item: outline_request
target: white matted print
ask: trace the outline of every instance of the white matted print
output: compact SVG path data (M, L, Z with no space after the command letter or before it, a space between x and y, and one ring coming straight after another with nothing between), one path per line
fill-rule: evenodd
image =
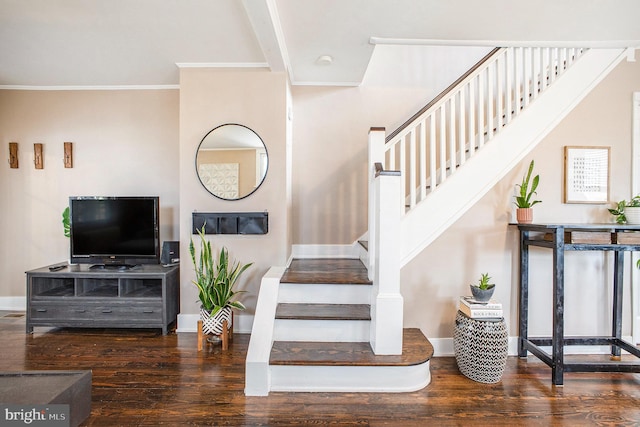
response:
M564 203L586 203L599 204L608 203L609 195L609 179L610 147L595 147L565 146L564 156L565 160L564 181Z

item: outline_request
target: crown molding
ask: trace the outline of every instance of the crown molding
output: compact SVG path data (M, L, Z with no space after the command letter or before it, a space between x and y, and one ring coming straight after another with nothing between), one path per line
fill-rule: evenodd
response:
M569 48L640 48L640 40L593 40L589 41L581 40L548 41L508 40L456 40L434 39L416 39L376 37L374 36L369 39L370 44L375 45L417 45L450 46L508 47L546 47Z
M20 90L61 91L65 90L80 91L111 90L179 90L181 86L177 85L117 85L73 86L56 85L46 86L14 85L0 85L0 90Z
M176 63L177 68L269 68L269 64L265 62L261 62L259 63Z

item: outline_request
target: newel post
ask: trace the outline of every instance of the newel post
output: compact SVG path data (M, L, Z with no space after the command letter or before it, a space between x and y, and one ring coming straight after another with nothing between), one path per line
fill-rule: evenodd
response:
M373 297L371 312L371 329L370 342L375 355L402 355L403 315L403 300L400 290L400 223L403 209L402 196L401 175L399 171L385 171L380 167L375 180L375 197L378 202L378 208L375 213L375 233L377 240L373 255L374 260Z
M375 262L375 258L373 255L377 246L378 241L376 233L376 215L379 203L376 196L375 185L376 172L374 164L379 163L384 165L385 153L385 140L386 136L384 127L372 127L369 132L368 145L368 164L369 168L368 183L368 245L369 249L368 266L367 264L369 280L374 280Z

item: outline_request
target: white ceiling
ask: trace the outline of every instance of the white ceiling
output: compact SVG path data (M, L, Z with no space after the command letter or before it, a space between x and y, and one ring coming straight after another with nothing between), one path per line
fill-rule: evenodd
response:
M640 0L539 0L535 1L479 0L0 0L0 87L67 86L162 86L179 84L179 68L201 66L269 67L277 71L287 70L294 84L353 85L362 82L375 46L396 44L482 46L526 45L619 46L640 47ZM333 59L332 64L318 64L317 58L329 54Z

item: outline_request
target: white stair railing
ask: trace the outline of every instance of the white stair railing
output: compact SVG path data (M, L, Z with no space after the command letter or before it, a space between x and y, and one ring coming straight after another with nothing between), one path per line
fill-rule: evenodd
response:
M386 138L385 153L382 162L384 169L400 171L402 177L402 192L406 198L407 212L421 202L479 150L515 118L559 77L586 50L573 48L537 48L521 47L496 49L466 75L451 86L440 96L399 129Z
M371 337L372 346L376 354L401 354L402 341L397 339L402 333L402 296L399 291L400 264L399 260L400 223L408 213L426 200L469 159L475 155L531 104L587 50L570 48L500 48L494 50L477 65L401 127L385 138L385 128L371 128L369 135L369 277L373 281Z

